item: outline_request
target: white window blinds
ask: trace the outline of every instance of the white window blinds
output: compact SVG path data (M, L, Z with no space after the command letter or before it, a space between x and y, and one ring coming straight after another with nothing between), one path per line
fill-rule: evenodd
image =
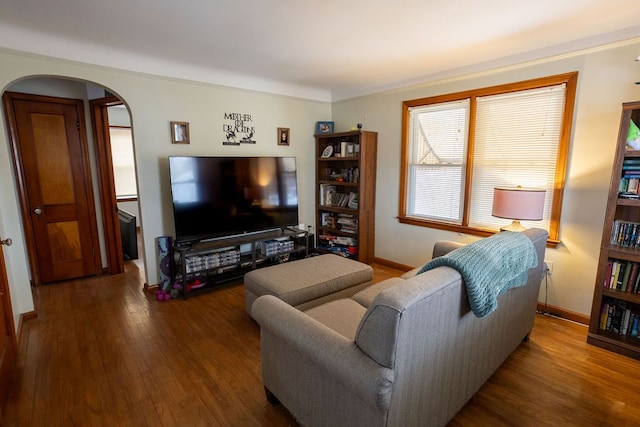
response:
M525 227L537 227L549 230L555 178L566 93L566 84L477 98L477 105L473 154L472 189L471 193L469 227L496 229L507 224L504 219L491 216L493 193L494 187L515 187L519 185L524 187L546 189L545 200L544 217L542 221L529 222L523 221Z
M466 154L469 111L469 99L465 100L415 107L410 110L410 139L411 143L409 164L407 171L407 180L412 191L407 194L407 216L457 224L462 222Z
M136 196L137 192L132 136L130 128L122 128L110 127L110 135L114 178L117 197Z

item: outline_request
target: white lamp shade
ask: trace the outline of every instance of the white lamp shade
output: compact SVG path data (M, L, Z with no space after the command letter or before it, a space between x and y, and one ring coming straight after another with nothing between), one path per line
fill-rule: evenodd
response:
M545 190L533 189L519 188L494 188L493 206L492 215L496 217L515 220L543 220L545 194Z

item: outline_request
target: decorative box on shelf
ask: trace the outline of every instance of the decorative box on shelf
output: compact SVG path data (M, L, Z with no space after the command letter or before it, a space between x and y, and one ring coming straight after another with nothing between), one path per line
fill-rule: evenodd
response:
M236 263L240 260L240 251L237 249L230 249L228 250L223 250L186 257L185 261L186 265L186 273L191 273L196 271L212 269L212 268L221 267Z
M268 257L283 254L290 252L294 249L294 241L289 239L284 240L278 239L272 239L266 240L260 243L261 254Z

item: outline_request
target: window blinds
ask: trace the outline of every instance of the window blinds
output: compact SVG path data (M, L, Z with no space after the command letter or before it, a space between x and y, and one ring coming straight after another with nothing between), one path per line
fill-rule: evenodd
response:
M525 227L537 227L549 230L556 170L566 93L566 84L477 98L477 106L473 154L472 189L471 193L469 226L474 227L495 229L506 224L504 219L496 218L491 215L493 191L494 187L515 187L519 185L525 187L546 189L545 200L544 217L542 221L522 222Z
M410 148L410 157L408 171L408 182L413 191L408 194L407 203L407 216L461 224L462 218L466 154L469 114L469 99L464 100L417 107L410 109Z
M110 127L110 134L112 157L114 176L116 195L117 197L128 196L137 196L137 189L135 171L135 165L131 129L129 128L122 128Z

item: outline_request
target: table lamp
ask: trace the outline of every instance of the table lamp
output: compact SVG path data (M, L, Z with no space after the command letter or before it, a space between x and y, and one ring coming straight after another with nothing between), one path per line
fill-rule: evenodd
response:
M501 231L515 231L519 232L527 229L521 225L520 220L542 220L543 216L545 196L545 190L524 188L519 186L515 188L494 188L492 216L514 220L511 224L505 227L500 228Z

